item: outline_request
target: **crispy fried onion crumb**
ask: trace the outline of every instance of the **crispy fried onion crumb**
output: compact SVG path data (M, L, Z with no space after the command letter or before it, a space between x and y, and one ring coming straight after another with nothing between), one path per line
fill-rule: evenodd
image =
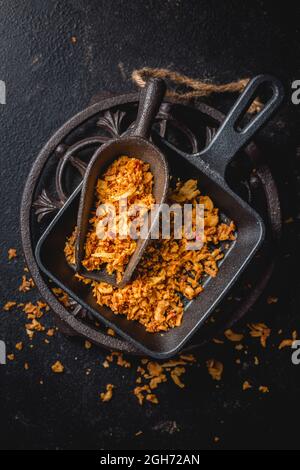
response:
M56 361L51 367L52 371L55 373L62 373L64 371L64 367L62 363L60 361Z
M107 330L107 334L110 336L115 336L116 335L115 331L111 328L108 328Z
M104 368L108 368L114 361L114 358L116 358L116 363L118 366L126 368L130 368L131 367L131 363L123 358L123 353L115 351L108 355L106 357L102 365L103 365Z
M138 376L136 380L137 385L134 389L133 392L137 399L140 405L144 405L145 400L155 404L159 403L157 396L152 391L157 389L160 384L167 382L169 376L179 388L184 388L185 386L180 377L185 373L186 369L184 366L188 366L195 362L196 360L194 356L190 354L183 354L177 359L171 359L163 363L154 362L147 359L142 359L142 366L137 367Z
M183 298L191 300L201 293L203 289L201 282L205 275L215 277L218 272L218 263L224 256L223 249L220 245L221 241L234 240L235 227L233 222L226 224L219 219L219 212L209 197L200 194L196 180L189 180L184 183L178 182L176 188L169 195L169 203L173 204L175 202L181 204L188 202L194 205L198 203L204 204L204 246L199 250L187 250L188 241L185 237L176 240L172 235L169 239L160 239L149 246L138 266L135 279L121 289L104 282L91 281L80 276L76 275L79 280L91 285L93 293L99 305L108 307L116 314L124 314L128 320L135 320L141 323L148 332L161 332L181 325L184 309ZM68 261L74 260L74 251L75 233L66 241L65 254ZM91 249L89 261L94 263ZM105 197L109 197L105 192Z
M17 257L17 252L15 248L9 248L8 251L8 259L10 260Z
M136 248L136 241L126 232L130 230L134 217L129 215L128 220L124 216L120 210L120 201L127 199L127 210L131 211L135 207L142 207L147 212L155 202L152 192L153 186L153 177L148 164L136 158L125 156L121 156L110 165L104 174L102 179L98 180L96 188L96 212L90 220L91 228L86 238L85 247L85 256L82 264L88 271L106 268L109 275L115 273L119 282L122 278L125 268ZM115 223L115 228L99 224L103 220L109 218L109 210L99 205L109 204L114 207L116 216ZM74 253L67 242L65 252L69 263L75 263ZM122 236L117 235L122 232Z
M22 292L26 292L33 288L34 287L34 283L32 278L27 279L26 276L27 275L22 275L22 281L20 286L19 287L19 291Z
M23 310L27 316L27 319L31 321L25 324L26 332L30 339L32 339L34 335L34 332L44 332L45 328L40 321L40 318L44 315L44 311L49 311L49 306L45 302L41 301L37 301L36 305L31 302L29 302L24 305Z
M224 333L225 337L229 340L233 342L238 342L242 341L242 340L244 336L243 334L234 333L231 329L227 329Z
M243 384L242 388L244 392L245 391L249 389L253 387L252 386L249 382L250 381L244 381Z
M278 348L281 350L282 349L286 347L292 347L292 346L294 342L297 338L297 332L295 329L292 333L292 338L288 339L285 339L281 341Z
M59 287L55 287L51 289L55 296L56 296L60 303L66 307L68 307L70 306L70 302L69 295Z
M269 388L266 386L261 385L260 387L259 385L259 391L262 393L269 393Z
M3 310L8 311L12 308L17 305L17 302L13 301L8 301L8 303L7 301L3 307Z
M107 384L106 387L106 391L101 393L100 394L100 398L102 402L107 402L111 400L113 395L113 390L115 387L115 386L111 384Z
M261 345L266 348L266 343L267 339L270 335L271 331L267 326L266 324L262 323L253 323L249 325L248 326L250 330L250 336L260 338Z
M206 363L207 368L209 373L214 380L220 381L222 377L223 371L224 368L222 363L219 361L213 359L209 359Z
M218 344L224 344L224 341L217 338L214 338L212 339L213 343Z

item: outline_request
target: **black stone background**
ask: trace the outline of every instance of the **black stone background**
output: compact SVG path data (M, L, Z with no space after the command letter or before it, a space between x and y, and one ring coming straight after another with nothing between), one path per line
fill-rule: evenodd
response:
M129 76L131 70L140 66L169 67L195 77L203 77L225 82L264 72L273 73L282 79L287 87L288 103L277 118L258 139L266 151L281 194L285 221L293 216L293 223L284 223L284 241L277 270L265 294L236 330L246 333L248 321L265 321L273 330L265 351L258 341L247 336L246 351L237 352L232 344L207 346L198 352L198 364L187 370L185 377L186 388L182 391L172 383L163 384L158 390L159 404L140 407L132 393L138 360L132 359L132 368L126 370L115 366L108 369L101 367L106 352L94 347L87 352L81 340L71 340L59 334L46 346L43 336L36 335L31 349L24 330L25 317L20 311L0 312L0 338L6 341L10 353L17 341L24 341L25 346L22 352L15 351L16 360L0 367L0 448L8 449L299 449L298 421L299 417L300 368L291 364L291 349L278 350L279 338L290 337L292 329L299 329L299 193L300 189L299 166L295 151L299 136L299 116L297 106L290 104L291 80L300 79L300 16L294 5L288 2L194 1L77 0L72 1L32 0L25 2L2 0L0 4L0 78L7 83L7 104L0 108L1 134L1 228L0 232L1 280L1 306L9 299L26 300L39 298L38 293L19 294L17 289L23 269L19 227L19 208L24 182L38 152L53 132L75 113L88 105L92 97L100 91L124 92L133 89ZM221 360L225 367L222 382L213 382L207 372L204 362L211 357ZM100 403L99 394L110 381L117 386L112 402L105 404ZM58 358L66 367L63 375L54 375L49 368ZM10 246L18 249L18 259L7 263L7 250ZM241 388L244 379L253 383L253 389L243 393ZM279 296L278 304L267 305L267 295ZM270 393L263 396L257 389L259 385L269 385ZM260 358L260 366L252 365L255 354ZM50 312L44 323L53 325ZM24 370L25 360L31 365L29 371ZM93 369L89 377L84 373L87 368ZM243 364L234 364L239 356ZM281 337L276 333L281 327L283 331ZM76 45L70 40L76 35ZM215 435L221 439L214 443Z

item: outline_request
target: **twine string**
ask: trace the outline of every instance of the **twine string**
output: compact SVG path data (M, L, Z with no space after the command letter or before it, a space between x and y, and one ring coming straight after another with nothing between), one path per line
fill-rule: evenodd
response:
M171 98L186 101L196 98L203 97L207 97L213 94L224 93L241 93L249 82L249 78L242 79L225 84L217 84L192 78L178 72L162 68L154 68L146 67L134 70L131 77L134 83L143 89L148 79L153 78L162 78L178 86L183 86L190 91L176 91L173 89L169 89L166 95ZM257 98L252 103L246 112L252 113L256 113L260 111L263 105L261 101Z

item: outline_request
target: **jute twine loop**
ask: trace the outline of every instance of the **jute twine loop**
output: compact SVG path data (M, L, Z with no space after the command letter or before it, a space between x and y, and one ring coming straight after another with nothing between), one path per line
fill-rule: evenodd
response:
M203 97L207 97L212 94L221 93L241 93L251 79L247 78L225 84L215 84L191 78L183 74L168 69L160 68L153 68L146 67L132 71L132 79L139 87L143 88L149 78L161 78L167 80L172 83L191 89L191 91L184 91L182 92L171 89L167 91L167 96L180 100L187 101L194 98ZM248 113L255 113L260 111L263 105L259 99L255 99L247 111Z

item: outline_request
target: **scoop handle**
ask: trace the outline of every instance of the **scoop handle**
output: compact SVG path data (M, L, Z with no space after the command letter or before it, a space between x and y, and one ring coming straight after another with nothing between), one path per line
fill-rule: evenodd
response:
M159 109L166 91L166 86L165 82L161 79L154 78L148 80L144 88L141 89L140 95L138 111L136 121L134 127L130 133L132 136L136 136L145 138L149 138L152 123Z

